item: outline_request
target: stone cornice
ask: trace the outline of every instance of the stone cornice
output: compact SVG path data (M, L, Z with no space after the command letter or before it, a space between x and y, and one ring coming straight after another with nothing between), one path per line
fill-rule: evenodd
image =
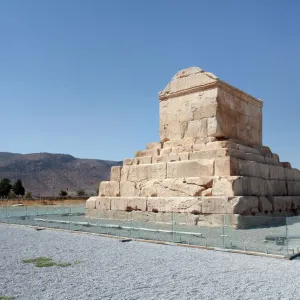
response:
M164 101L168 99L177 97L209 89L216 88L222 88L234 93L236 95L242 100L247 102L251 102L257 106L262 107L263 105L263 101L254 97L239 89L234 87L223 81L218 79L214 82L209 83L194 87L182 90L176 92L170 93L167 92L163 93L163 91L159 92L158 96L160 101Z
M232 91L242 100L248 102L250 102L260 107L264 106L263 105L263 101L260 99L258 99L243 91L221 80L219 80L218 83L219 86L229 91L229 92Z

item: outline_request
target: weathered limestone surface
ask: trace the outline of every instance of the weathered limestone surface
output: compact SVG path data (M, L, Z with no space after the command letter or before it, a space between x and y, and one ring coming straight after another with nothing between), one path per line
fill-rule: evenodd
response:
M118 212L118 217L123 218L128 211L136 212L138 218L149 220L149 214L160 216L154 219L167 221L171 213L181 214L183 219L194 223L196 215L199 223L213 226L222 224L224 214L229 215L233 226L244 224L246 216L264 216L297 215L300 211L300 171L292 168L290 162L280 162L279 156L271 151L269 147L262 145L262 110L263 102L225 83L212 74L197 67L193 67L178 72L159 95L160 104L160 141L147 144L144 150L137 150L134 158L126 158L122 166L112 167L110 181L100 183L99 196L90 198L86 203L87 215L95 217L97 212L111 217L110 211ZM255 218L251 224L255 226Z
M199 68L191 68L177 73L163 91L159 93L160 103L160 133L161 139L180 140L191 137L196 138L214 137L219 138L228 137L237 138L253 145L261 145L262 141L262 102L224 83L211 73L205 72Z

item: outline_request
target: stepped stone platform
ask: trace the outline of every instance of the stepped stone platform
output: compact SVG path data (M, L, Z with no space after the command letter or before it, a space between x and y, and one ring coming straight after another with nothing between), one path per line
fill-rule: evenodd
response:
M224 82L212 74L197 67L191 67L177 73L159 95L160 105L160 141L147 144L145 149L136 152L134 158L125 159L123 165L112 167L110 181L100 182L99 197L92 197L86 201L86 216L95 217L99 211L108 218L126 218L126 212L133 211L136 219L162 221L170 220L170 214L176 213L179 221L215 227L223 225L224 215L228 215L229 225L240 228L270 222L270 217L291 216L300 214L300 171L291 167L290 163L280 161L279 156L271 151L269 147L262 145L262 110L263 102Z

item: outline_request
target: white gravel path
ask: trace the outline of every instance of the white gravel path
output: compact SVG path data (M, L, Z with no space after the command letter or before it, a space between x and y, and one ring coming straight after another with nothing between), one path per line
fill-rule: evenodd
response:
M49 230L37 231L33 229L0 224L0 296L13 296L17 299L35 300L52 299L58 300L63 299L81 300L88 299L144 299L203 299L222 300L231 299L300 299L300 261L290 261L268 258L172 246L168 246L137 242L122 243L116 239L105 238L88 234L72 233ZM40 256L52 257L55 261L70 262L80 261L80 263L64 268L58 267L38 268L31 264L24 264L21 260Z

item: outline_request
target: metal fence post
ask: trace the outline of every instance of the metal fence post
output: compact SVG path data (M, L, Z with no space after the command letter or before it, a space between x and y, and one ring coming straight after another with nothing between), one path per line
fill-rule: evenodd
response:
M222 234L223 250L225 247L225 216L224 214L223 219Z
M48 207L46 207L46 228L50 227L49 226L48 221Z
M72 227L71 224L72 211L72 207L70 207L69 218L69 229L70 231Z
M173 244L175 239L174 236L175 232L174 231L174 213L172 210L172 238Z
M227 216L225 215L223 215L223 220L222 235L222 239L223 249L227 248L226 247L225 239L227 236L225 230L225 228L229 227L227 225Z
M131 210L130 215L130 237L132 237L132 233L133 221L133 214Z
M289 240L288 225L288 218L286 215L285 220L286 222L285 223L286 227L285 225L286 229L286 246L287 256L289 253Z
M7 213L7 218L8 224L10 224L10 207Z

